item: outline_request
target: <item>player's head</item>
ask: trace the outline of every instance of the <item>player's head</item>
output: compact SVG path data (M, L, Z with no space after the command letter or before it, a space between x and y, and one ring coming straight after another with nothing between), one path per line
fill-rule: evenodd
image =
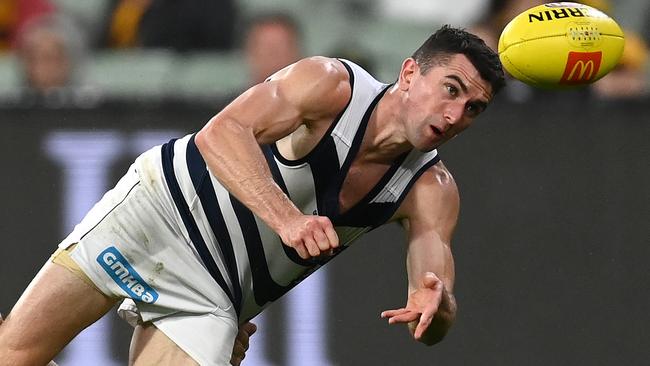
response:
M433 149L452 138L468 127L472 122L487 106L496 92L505 85L504 74L498 56L479 38L463 30L445 26L430 37L412 56L404 61L396 88L401 91L399 118L404 127L406 138L417 150L427 151Z
M469 59L485 81L489 82L491 86L493 95L497 93L505 84L504 72L498 56L482 39L464 30L445 25L434 33L413 53L412 57L420 67L420 71L423 75L435 66L445 65L454 54L463 54Z

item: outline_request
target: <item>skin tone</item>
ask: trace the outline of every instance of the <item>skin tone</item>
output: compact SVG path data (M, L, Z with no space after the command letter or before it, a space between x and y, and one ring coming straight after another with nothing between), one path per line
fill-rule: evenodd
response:
M250 71L251 84L254 84L262 82L273 73L294 62L300 58L300 51L297 36L291 28L279 22L263 22L253 26L249 32L245 44L245 52Z
M8 317L4 321L0 316L0 359L8 365L40 365L57 366L54 362L49 361L70 341L82 330L100 318L120 300L106 296L62 266L48 261L15 305ZM170 364L193 365L195 361L153 325L147 323L137 326L133 336L130 353L130 366L159 364L160 355L165 355L164 361ZM238 366L244 358L248 348L250 336L257 330L253 323L248 322L240 326L233 347L231 358L232 365ZM71 313L76 315L70 318Z
M54 88L64 86L67 84L70 73L70 62L64 42L59 35L40 28L26 36L21 47L20 53L24 61L26 76L31 87L37 90L44 91Z
M255 86L214 117L196 137L196 143L211 170L232 193L279 234L285 244L293 248L304 258L328 253L340 244L327 217L303 215L284 194L273 180L258 145L278 141L278 148L282 155L291 159L299 158L314 147L349 100L351 91L347 72L337 60L310 57L275 74L268 82ZM466 129L485 108L492 98L491 88L464 55L453 55L442 65L435 66L423 74L415 60L404 60L398 82L381 100L372 115L361 147L345 179L339 200L342 211L346 211L360 200L385 172L396 157L413 148L424 151L432 150ZM381 313L391 323L408 323L415 339L432 345L441 340L455 318L456 304L452 294L454 273L450 246L451 236L457 220L459 200L456 185L443 164L436 164L418 180L393 219L404 223L409 238L407 268L409 275L409 293L406 307Z
M279 235L285 244L295 249L304 258L328 253L340 244L329 218L320 216L303 215L274 182L259 145L278 141L278 148L285 157L299 157L314 147L349 100L351 93L348 72L338 60L319 57L302 60L275 74L271 80L251 88L209 121L196 136L196 143L210 169L225 187ZM344 211L360 200L386 170L389 163L403 152L413 148L428 151L449 140L468 127L492 97L491 89L464 55L455 55L423 74L415 61L408 59L403 63L398 82L386 93L373 112L361 147L345 180L339 200ZM454 267L451 251L451 237L457 221L459 202L457 187L451 175L441 162L426 171L413 186L392 219L403 224L407 234L407 269L409 282L407 300L405 307L382 312L390 324L406 323L415 339L428 345L439 342L452 324L456 314L456 303L453 295ZM12 364L46 364L75 336L110 310L119 299L107 297L62 266L48 262L34 279L0 328L0 358ZM159 331L152 327L141 332L149 339L163 342L150 342L140 350L139 357L158 354L156 345L167 348L170 359L185 354ZM247 337L235 341L233 354L245 350Z

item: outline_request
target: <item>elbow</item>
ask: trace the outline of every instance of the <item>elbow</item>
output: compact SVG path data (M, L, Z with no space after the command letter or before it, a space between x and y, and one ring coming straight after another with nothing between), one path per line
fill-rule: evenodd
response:
M208 125L207 125L197 132L194 138L194 141L199 151L202 152L206 151L208 146L210 145L208 143L209 137L205 135L209 135L209 133L210 133L208 129L209 129Z
M227 144L238 138L241 133L246 131L244 127L234 119L215 116L200 130L195 134L195 143L200 152L210 151L210 146Z
M213 141L218 134L217 130L218 130L217 122L214 116L202 129L197 132L194 138L195 143L200 152L204 152L208 151L210 146L212 145L211 141Z

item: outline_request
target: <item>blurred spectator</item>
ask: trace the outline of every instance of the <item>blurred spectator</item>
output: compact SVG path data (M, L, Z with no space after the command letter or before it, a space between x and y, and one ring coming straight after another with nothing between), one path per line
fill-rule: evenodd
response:
M0 0L0 50L5 50L13 48L16 36L24 25L32 19L46 14L50 14L55 11L55 7L49 0Z
M24 86L20 98L20 104L42 104L48 106L82 105L86 106L98 99L97 91L87 85L84 79L83 67L86 55L86 48L85 41L76 26L69 19L59 15L46 15L31 20L23 27L17 37L16 48L19 64L19 70Z
M107 27L106 43L107 47L120 48L139 47L166 48L181 52L201 50L230 50L234 45L234 35L237 12L235 0L113 0Z
M298 60L302 57L301 45L302 39L301 31L297 22L289 15L285 13L266 13L255 17L248 23L244 45L244 49L249 75L249 84L253 85L262 82L272 74L286 66Z
M633 98L648 95L647 74L648 46L641 37L632 31L625 30L625 47L619 63L614 70L600 80L593 84L592 90L597 97L604 99L610 99Z
M475 25L469 28L469 30L484 40L486 44L495 50L498 50L498 41L501 33L510 20L526 9L542 4L543 0L489 0L485 13L480 21ZM529 86L518 80L509 77L506 87L503 89L501 98L513 102L522 103L530 100L543 94L548 98L550 93Z
M600 80L593 84L591 90L596 97L603 99L613 99L632 98L644 96L648 93L647 67L648 51L647 43L643 39L638 33L630 29L623 29L625 36L625 47L618 65L604 77ZM598 9L610 15L614 14L612 4L607 0L582 0L580 2Z
M500 34L507 24L516 16L525 10L544 3L542 0L489 0L488 5L482 18L476 25L470 27L470 31L484 40L488 46L496 50Z

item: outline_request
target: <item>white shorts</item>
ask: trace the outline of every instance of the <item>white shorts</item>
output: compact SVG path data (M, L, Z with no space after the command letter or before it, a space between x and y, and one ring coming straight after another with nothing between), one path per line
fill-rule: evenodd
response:
M152 181L165 179L157 175L160 170L154 164L160 164L160 147L141 155L117 184L115 188L106 193L68 237L59 244L59 248L65 249L78 242L69 255L101 292L108 296L128 299L119 310L120 315L127 320L139 319L152 322L183 350L201 365L229 365L233 344L238 328L237 315L228 297L203 266L179 226L173 210L161 197L166 192L161 192Z

